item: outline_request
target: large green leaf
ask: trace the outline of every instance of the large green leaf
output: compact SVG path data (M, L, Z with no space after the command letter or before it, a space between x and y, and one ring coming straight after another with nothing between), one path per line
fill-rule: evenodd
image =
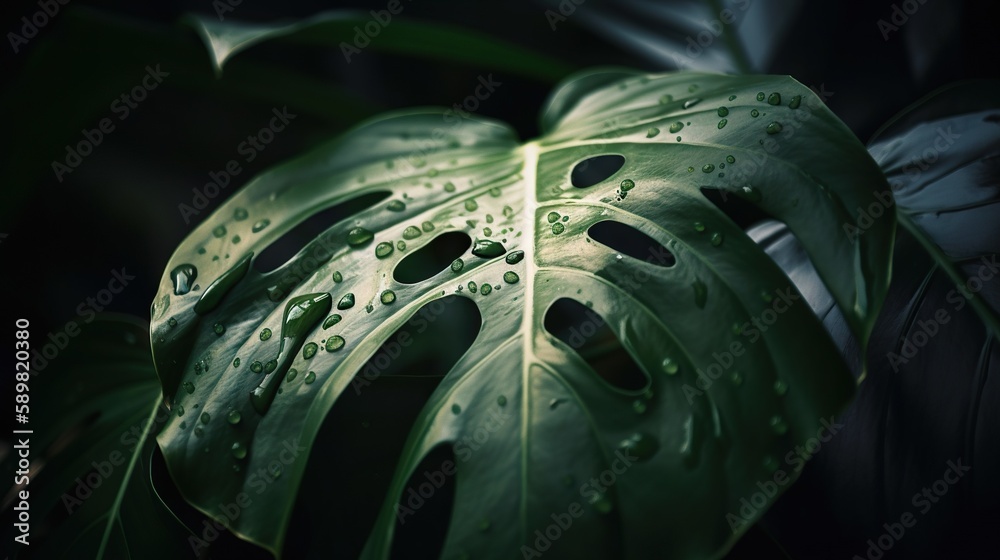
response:
M870 205L887 183L862 146L807 88L785 76L734 77L694 73L644 75L621 71L596 71L570 79L555 92L542 115L544 137L522 145L503 124L478 119L449 123L439 111L406 113L375 120L314 151L252 180L185 240L167 265L151 314L156 367L173 407L198 405L209 415L197 426L173 418L158 437L172 474L185 498L209 515L247 489L253 473L267 472L284 446L310 446L333 404L366 385L356 374L383 342L427 304L451 296L469 298L481 311L482 324L474 344L444 377L416 418L366 549L366 557L387 557L396 524L395 505L416 466L433 450L471 436L497 413L509 418L481 448L458 464L454 502L443 557L513 558L575 501L584 512L546 556L662 557L687 558L719 556L747 527L730 519L795 446L807 440L851 397L854 383L821 325L778 267L700 189L713 188L741 196L794 230L860 340L866 339L887 283L894 222L883 219L857 238L843 234L853 208ZM576 351L543 328L546 311L562 297L576 300L600 314L645 376L646 386L629 391L599 377ZM234 531L280 555L304 464L292 460L233 524ZM252 268L251 261L285 233L319 211L366 194L385 192L392 198L334 224L278 269L262 274ZM496 253L468 248L461 267L446 267L427 280L405 285L392 277L400 261L446 231L503 244ZM587 230L602 220L622 223L660 242L677 262L668 267L621 254L593 239ZM624 157L621 169L586 189L571 185L571 171L590 158L613 153ZM603 496L584 491L581 485L610 467L620 446L640 457ZM755 316L768 322L766 329L743 326ZM332 310L350 292L357 305ZM724 357L737 342L742 353L731 362ZM320 350L309 358L305 348L314 342Z
M30 437L34 473L28 486L31 520L30 547L17 551L33 558L78 558L181 557L192 554L186 543L189 533L157 496L150 479L149 460L156 443L153 436L169 414L163 407L148 348L144 343L148 333L145 323L134 319L103 316L84 326L42 376L31 379L31 413L33 433ZM16 453L3 463L5 472L14 473Z

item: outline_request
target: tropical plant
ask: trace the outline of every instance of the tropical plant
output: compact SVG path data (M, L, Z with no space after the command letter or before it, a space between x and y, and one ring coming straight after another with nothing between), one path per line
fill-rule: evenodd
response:
M996 87L978 82L944 89L889 122L867 149L813 91L789 77L691 72L653 73L611 68L581 71L560 82L541 110L541 136L523 143L506 124L445 109L412 109L375 117L246 183L191 231L164 267L149 324L106 316L86 327L35 396L44 417L60 418L33 436L36 449L46 449L31 488L44 536L32 556L225 557L233 535L276 556L443 557L722 558L788 488L795 501L816 488L792 485L815 451L786 458L836 421L884 408L846 408L857 390L866 403L900 368L898 345L920 321L923 300L932 309L960 283L981 352L969 371L970 406L977 412L988 388L983 374L997 331L996 304L967 286L980 258L997 252L989 243L971 244L949 217L990 228L994 185ZM378 48L408 50L414 37L436 36L419 47L436 56L489 60L530 76L566 75L567 67L542 55L458 30L399 22ZM329 12L292 25L269 27L190 20L208 47L217 74L236 53L264 41L333 45L364 16ZM945 174L913 173L910 166L943 126L960 128L954 147L937 155L953 164ZM856 436L838 436L817 468L832 479ZM315 84L296 76L288 93L322 111ZM917 443L887 439L875 447L904 462ZM858 535L898 512L876 505ZM303 245L297 228L316 216L325 225ZM279 88L256 93L272 101L286 94ZM744 505L769 486L765 504ZM768 523L774 535L784 536L781 518Z

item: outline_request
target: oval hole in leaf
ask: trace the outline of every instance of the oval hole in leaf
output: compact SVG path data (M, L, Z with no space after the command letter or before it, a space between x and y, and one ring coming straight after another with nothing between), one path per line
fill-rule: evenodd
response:
M600 315L577 301L569 298L561 298L553 303L546 312L544 324L546 330L576 351L599 376L612 386L627 391L640 391L647 387L650 381L645 372L638 366Z
M625 162L625 158L620 155L614 154L612 155L602 155L589 158L578 162L574 167L571 173L571 183L578 188L586 188L594 185L610 177L622 168Z
M316 547L315 535L322 534L326 557L359 558L392 482L393 468L373 469L372 465L398 465L405 442L425 405L445 375L473 344L482 324L481 312L474 302L465 297L448 296L426 304L406 323L386 338L380 347L355 374L354 378L327 415L308 456L308 463L286 539L285 558L307 557L317 551L294 547ZM404 527L407 532L411 524L422 525L420 519L433 517L431 502L444 497L440 488L414 516L406 516ZM335 496L339 507L330 507L330 496ZM450 511L451 497L443 501Z
M427 454L415 469L398 499L401 507L394 532L390 560L436 560L441 556L453 509L455 492L455 481L457 474L449 476L443 472L447 462L451 463L451 469L455 468L455 455L451 446L442 444L435 447ZM420 496L424 502L419 508L414 508L406 502L414 494ZM443 477L443 484L438 488L428 479L427 472L439 482ZM434 489L430 496L425 498L427 485ZM399 518L406 515L401 524ZM425 493L420 495L422 485Z
M605 220L592 225L588 230L588 234L596 241L628 256L653 264L665 267L670 267L676 264L676 259L670 251L656 240L632 226L612 220Z
M266 273L286 263L295 255L309 242L317 238L333 225L379 203L389 197L391 193L387 191L366 194L351 199L316 213L287 232L260 252L254 260L254 267L258 272ZM249 220L255 220L252 215Z
M437 236L428 244L404 258L394 269L393 278L398 282L406 284L415 284L432 277L451 265L453 261L467 252L472 244L472 239L464 232L446 232Z

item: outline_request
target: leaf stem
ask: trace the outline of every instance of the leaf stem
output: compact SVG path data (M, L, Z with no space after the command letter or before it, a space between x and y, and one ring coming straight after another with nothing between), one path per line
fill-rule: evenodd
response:
M897 206L897 220L924 248L945 272L956 286L967 299L972 307L988 329L1000 340L1000 320L994 310L985 303L982 298L964 288L967 279L946 254L912 219L906 212Z

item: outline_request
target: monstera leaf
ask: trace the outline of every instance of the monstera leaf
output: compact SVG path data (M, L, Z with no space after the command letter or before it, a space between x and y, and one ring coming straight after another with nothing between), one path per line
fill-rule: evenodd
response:
M189 534L160 499L150 481L149 460L156 444L152 436L169 414L162 406L149 350L144 341L148 331L144 321L105 314L85 326L41 376L32 380L34 433L28 436L33 458L31 484L16 489L29 491L31 524L30 547L15 547L24 556L47 558L77 557L81 558L180 557L190 554L185 542ZM4 463L4 470L13 476L18 456L13 452ZM3 515L17 514L8 508Z
M844 428L811 462L802 479L768 515L768 528L794 557L877 555L871 544L905 513L913 514L923 529L892 545L899 557L983 556L983 551L996 549L991 529L996 523L1000 485L994 477L974 473L995 473L1000 466L1000 452L994 443L1000 435L1000 419L993 404L1000 398L997 313L1000 308L997 256L1000 251L1000 157L1000 88L996 82L970 82L943 87L900 113L878 131L868 148L885 172L907 229L899 235L894 253L893 278L867 348L868 379L860 386L857 397L838 419ZM854 370L865 357L794 237L781 224L769 223L749 231L787 272L825 324ZM931 504L913 496L953 466L959 467L947 478L957 481L946 496Z
M441 378L415 418L386 490L368 498L385 501L371 529L364 556L385 559L410 510L403 494L427 457L476 438L440 476L453 476L454 495L442 557L506 558L520 555L641 557L651 550L671 559L719 556L767 508L753 496L769 483L779 491L799 473L787 458L848 401L855 384L822 326L779 268L712 200L735 197L787 224L798 237L859 340L866 340L886 286L895 224L891 218L874 223L862 236L846 236L841 225L855 220L851 209L869 206L888 185L862 146L807 88L784 76L736 77L694 73L646 75L621 71L597 71L577 76L556 89L542 115L543 137L523 144L503 124L431 111L403 113L373 121L249 182L189 235L170 260L151 311L154 360L174 415L157 437L173 477L189 503L227 523L235 533L280 555L302 478L309 449L332 406L365 390L378 373L365 364L403 326L427 308L460 298L477 306L482 322L473 344ZM628 357L607 370L591 365L599 351L588 340L564 341L546 320L569 299L587 308L592 326L607 325ZM333 224L278 268L262 274L254 265L262 252L312 215L351 202L369 206ZM420 278L403 271L448 235L465 240L458 257ZM757 507L740 512L752 497ZM441 339L426 351L452 343Z

